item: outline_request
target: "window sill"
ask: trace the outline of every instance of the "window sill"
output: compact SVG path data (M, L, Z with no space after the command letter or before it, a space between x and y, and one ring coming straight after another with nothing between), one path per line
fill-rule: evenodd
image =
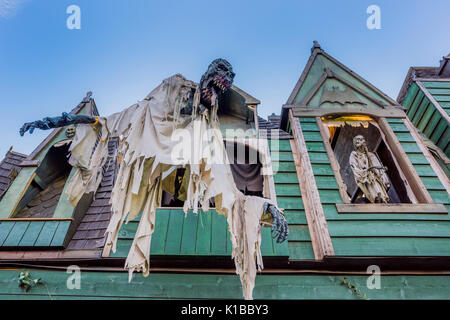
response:
M449 214L445 206L441 204L336 204L336 207L339 214L359 214L363 213L376 214L388 214L390 213L395 214L399 213L418 214Z

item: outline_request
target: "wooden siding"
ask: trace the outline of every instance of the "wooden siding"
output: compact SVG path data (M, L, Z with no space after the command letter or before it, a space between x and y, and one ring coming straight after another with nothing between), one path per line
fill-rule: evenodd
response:
M335 204L343 202L340 196L338 186L322 140L318 138L319 129L313 117L299 119L304 132L306 143L311 160L322 204L327 220L328 227L336 256L450 256L450 215L436 214L396 214L392 213L374 214L346 214L338 213ZM401 119L389 119L389 123L418 174L427 188L433 200L437 203L442 203L450 210L450 201L447 193L426 159L412 137Z
M172 256L231 256L232 248L227 222L225 216L217 214L215 210L210 210L206 212L201 211L197 216L193 212L189 212L186 216L182 209L158 209L156 217L156 221L155 230L152 237L151 248L151 255ZM126 257L134 238L139 222L138 218L122 226L117 243L117 249L115 253L111 252L110 257ZM270 228L262 228L262 238L261 249L263 256L288 256L287 243L282 244L278 244L272 239L271 235Z
M40 299L44 300L77 299L101 300L110 299L242 299L242 288L238 276L229 274L202 274L160 273L150 272L149 276L145 278L140 274L135 274L132 281L128 284L128 274L124 272L95 272L82 270L81 275L81 290L70 290L64 285L70 275L65 270L57 271L35 270L0 270L0 299L13 299L17 300ZM366 294L369 299L448 299L450 295L450 275L381 275L381 290L367 290L367 275L332 274L330 275L257 275L253 294L256 299L362 299L343 283L345 277L349 283L355 286L361 294ZM40 278L45 285L37 285L27 292L18 286L17 279L21 271L29 271L31 278ZM179 311L173 310L174 318Z
M64 221L14 221L0 221L0 248L37 248L41 249L46 247L52 249L63 248L65 245L66 236L70 226L71 222L70 220Z
M416 83L412 84L402 104L407 108L407 114L414 126L424 134L450 158L450 123L445 115L450 115L450 82L441 82L425 81L421 83L426 91L425 93ZM430 99L434 99L442 109L443 113L439 111ZM431 94L432 98L427 97Z
M203 256L230 256L232 249L225 217L218 214L213 210L202 212L197 216L190 211L186 217L182 209L159 209L157 213L155 231L152 238L151 255L176 256L192 255ZM295 260L302 259L314 259L314 255L306 219L293 157L289 140L269 140L274 171L274 179L278 205L285 210L286 217L289 223L290 233L287 241L279 245L271 236L271 228L263 228L261 248L263 256L284 257ZM126 257L136 231L139 219L123 226L120 230L116 253L111 252L110 257Z
M278 170L274 174L275 186L279 208L283 208L289 225L289 234L288 238L289 256L290 260L314 260L314 254L306 218L295 165L291 147L290 140L270 140L269 143L274 170Z

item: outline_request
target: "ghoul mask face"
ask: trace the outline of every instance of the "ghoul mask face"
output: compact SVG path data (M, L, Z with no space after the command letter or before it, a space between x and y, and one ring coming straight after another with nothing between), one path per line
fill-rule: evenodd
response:
M232 69L231 64L227 60L218 58L212 61L207 70L203 75L200 82L201 96L201 101L203 105L209 109L214 106L219 96L226 92L232 85L235 74Z

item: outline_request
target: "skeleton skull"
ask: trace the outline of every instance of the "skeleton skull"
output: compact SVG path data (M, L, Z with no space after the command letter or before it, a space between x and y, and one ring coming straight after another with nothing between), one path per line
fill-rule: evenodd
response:
M74 125L70 125L66 130L66 136L68 139L72 139L75 135L76 131L76 127Z

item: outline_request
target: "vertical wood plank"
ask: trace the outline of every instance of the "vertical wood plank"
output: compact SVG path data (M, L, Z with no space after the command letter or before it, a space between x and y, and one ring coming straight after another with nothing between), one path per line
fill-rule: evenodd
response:
M287 240L282 243L276 243L276 239L272 239L274 252L274 255L279 256L285 256L289 257L290 254L288 245L289 241Z
M66 237L68 231L71 224L71 221L60 221L57 228L55 232L55 234L51 242L50 246L61 247L64 245L64 241Z
M212 234L211 253L214 255L227 255L226 248L227 225L226 217L215 212L212 216Z
M334 255L334 250L328 230L327 224L314 176L305 141L298 118L294 117L291 109L289 112L289 117L294 137L293 152L302 195L302 199L304 204L313 247L316 260L321 260L325 256L330 256Z
M209 255L211 252L211 239L212 217L211 219L212 214L216 214L214 210L210 210L206 212L199 212L199 219L197 228L196 245L196 253L199 255Z
M14 225L5 241L4 241L3 245L4 247L11 246L18 246L30 223L31 222L25 221L19 221L14 224Z
M8 236L11 230L14 226L15 222L13 221L7 221L5 222L0 222L0 246L1 246Z
M44 225L44 221L32 221L34 222L30 222L30 224L26 232L20 242L19 245L20 246L32 247L36 241Z
M159 209L156 214L155 227L154 232L152 236L151 247L151 255L160 255L164 254L165 248L166 239L168 231L169 220L170 216L170 210L164 209Z
M271 227L262 227L261 242L261 254L264 256L274 256L274 251L272 238L271 233Z
M194 255L196 251L196 241L198 222L198 216L191 211L190 210L185 218L183 225L180 254L183 255Z
M232 248L231 235L229 231L229 229L227 226L226 231L226 237L225 241L226 245L226 253L227 255L231 255L232 253Z
M34 245L36 247L45 246L45 247L49 246L52 240L57 228L59 224L59 221L46 221Z
M170 215L165 250L165 254L177 255L180 253L182 232L184 220L184 213L182 210L178 210L174 209L175 210L171 210Z

